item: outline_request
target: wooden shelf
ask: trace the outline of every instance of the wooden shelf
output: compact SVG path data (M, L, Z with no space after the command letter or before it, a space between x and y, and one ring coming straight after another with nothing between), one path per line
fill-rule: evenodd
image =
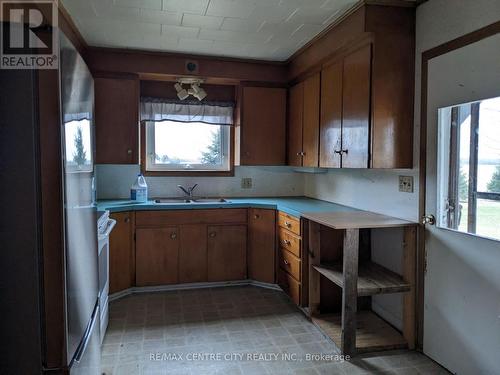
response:
M358 353L382 350L400 349L408 347L407 343L402 334L371 311L361 311L357 313L356 322L356 352ZM312 321L328 336L332 339L339 348L341 348L342 334L341 314L324 314L326 315L313 316Z
M369 296L378 294L382 294L406 292L411 290L411 285L403 280L401 276L379 265L372 262L367 262L359 265L358 274L357 292L358 296ZM332 265L314 265L313 268L328 279L343 289L343 272L341 263Z

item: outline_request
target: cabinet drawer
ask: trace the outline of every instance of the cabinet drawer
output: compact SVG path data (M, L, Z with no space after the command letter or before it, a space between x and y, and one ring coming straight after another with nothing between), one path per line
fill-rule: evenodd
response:
M285 293L289 295L293 302L298 305L300 304L300 283L295 280L294 278L284 271L279 268L278 271L278 283Z
M292 276L298 281L301 281L301 263L300 259L293 255L293 254L282 248L279 248L279 266L285 271Z
M287 229L296 234L300 236L301 232L300 231L300 219L290 215L283 212L279 212L278 225L283 228Z
M288 230L280 227L278 230L278 234L279 246L289 251L293 254L299 258L301 257L301 239Z

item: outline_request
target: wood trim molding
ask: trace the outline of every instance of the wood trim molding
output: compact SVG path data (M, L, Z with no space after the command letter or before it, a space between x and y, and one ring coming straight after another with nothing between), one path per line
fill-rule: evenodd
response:
M484 27L422 52L421 73L421 93L420 116L419 179L419 217L425 216L426 202L426 169L427 157L426 153L427 145L427 115L428 99L427 95L428 87L428 66L429 60L479 41L486 38L500 33L500 21L499 21ZM417 263L417 345L419 349L423 349L423 327L424 305L424 288L425 266L426 259L425 250L425 229L424 225L419 225L418 236Z

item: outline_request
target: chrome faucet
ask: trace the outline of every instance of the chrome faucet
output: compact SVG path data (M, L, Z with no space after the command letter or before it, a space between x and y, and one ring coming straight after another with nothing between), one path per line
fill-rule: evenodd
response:
M193 192L198 185L199 184L196 184L191 187L184 188L182 185L178 185L178 188L182 190L186 195L188 197L191 199L193 198Z

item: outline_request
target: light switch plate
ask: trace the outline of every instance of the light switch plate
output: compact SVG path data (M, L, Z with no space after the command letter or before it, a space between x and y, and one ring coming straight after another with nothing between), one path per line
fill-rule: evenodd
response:
M413 193L414 190L413 185L413 176L399 176L399 190L400 192Z
M252 178L242 178L241 181L241 188L246 189L251 189L252 187Z

